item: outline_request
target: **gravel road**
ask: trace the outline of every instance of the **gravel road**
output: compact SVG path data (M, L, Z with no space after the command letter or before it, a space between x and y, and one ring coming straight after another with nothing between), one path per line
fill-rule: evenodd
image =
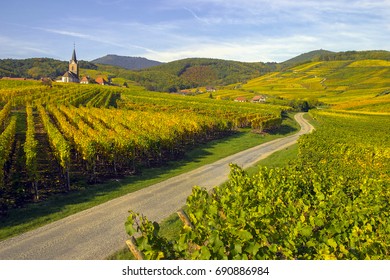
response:
M293 135L271 141L228 157L211 164L206 165L190 172L174 177L149 187L110 201L105 203L20 235L0 242L0 259L7 259L20 260L24 259L43 260L73 260L84 260L103 259L125 246L125 241L128 237L125 232L124 225L130 208L147 216L149 220L160 221L181 208L185 203L187 196L191 193L193 185L198 185L209 189L226 181L229 173L229 163L235 163L244 168L252 165L276 151L281 150L295 143L299 136L310 132L314 129L303 117L303 113L298 113L295 118L302 128L299 132Z

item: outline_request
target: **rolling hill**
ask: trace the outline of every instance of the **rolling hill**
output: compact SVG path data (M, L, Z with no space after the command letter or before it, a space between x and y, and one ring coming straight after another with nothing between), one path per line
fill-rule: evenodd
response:
M320 49L322 50L317 50L305 53L302 54L281 63L283 68L289 67L293 67L303 63L318 61L329 61L352 60L378 59L383 60L390 60L390 52L382 50L357 51L334 52Z
M264 63L260 62L254 63L248 63L226 60L199 58L190 58L171 62L154 67L142 70L139 73L141 77L141 85L146 78L154 77L148 81L149 86L161 76L172 82L169 88L174 91L184 88L195 88L209 85L216 86L226 86L230 84L245 83L250 79L269 75L273 73L281 73L285 71L291 71L291 68L310 63L323 62L331 65L333 61L336 65L338 61L349 61L349 62L366 60L368 64L372 61L390 61L390 52L378 50L366 51L357 51L335 52L321 49L302 54L282 63ZM361 69L363 76L373 74L364 67ZM328 71L341 71L341 68L329 66L332 70ZM351 72L353 68L342 71ZM355 67L355 72L361 71ZM152 85L151 90L157 90ZM236 88L235 84L232 88Z
M203 86L209 86L226 85L234 83L248 81L246 80L277 70L277 63L247 63L235 61L217 59L201 58L189 58L171 62L139 71L133 78L138 82L151 90L170 91L177 91L181 89L198 87Z
M141 57L120 56L111 54L110 54L103 57L95 59L96 60L91 61L91 63L109 65L121 67L130 70L137 70L159 65L163 63L161 62L151 60Z
M381 59L364 59L360 60L345 60L323 61L315 61L304 63L286 70L277 71L258 77L240 85L239 89L231 90L220 89L212 96L222 98L228 95L230 99L240 96L244 96L248 98L261 94L292 100L303 99L312 101L317 100L332 105L339 109L358 110L367 110L381 112L390 112L390 61Z
M335 52L324 50L320 49L322 50L315 50L310 52L304 53L288 60L281 63L283 66L284 67L291 67L291 66L310 61L320 60L322 56L323 57L335 54Z

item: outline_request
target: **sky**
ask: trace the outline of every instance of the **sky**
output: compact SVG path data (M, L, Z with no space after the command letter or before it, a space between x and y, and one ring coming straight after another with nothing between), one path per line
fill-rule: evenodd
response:
M70 59L75 45L78 59L90 61L108 54L145 57L149 59L165 62L192 57L216 58L250 62L281 62L303 53L319 49L335 51L362 50L390 50L390 0L221 0L68 0L64 1L50 0L12 0L1 3L0 18L0 59L13 58L47 57L66 61Z

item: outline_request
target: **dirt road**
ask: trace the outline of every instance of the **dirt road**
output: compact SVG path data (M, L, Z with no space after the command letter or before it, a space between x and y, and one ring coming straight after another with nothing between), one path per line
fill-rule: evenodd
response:
M295 143L300 135L311 132L314 128L303 118L303 114L299 113L295 117L301 127L301 131L293 135L278 139L241 152L221 160L138 191L110 201L34 230L4 241L0 242L0 259L34 259L38 260L71 259L104 259L111 254L124 247L125 241L128 237L125 232L124 225L130 208L147 216L149 220L160 221L183 206L194 185L202 186L209 189L226 181L229 173L229 163L235 163L244 168L248 167L276 151L283 149Z

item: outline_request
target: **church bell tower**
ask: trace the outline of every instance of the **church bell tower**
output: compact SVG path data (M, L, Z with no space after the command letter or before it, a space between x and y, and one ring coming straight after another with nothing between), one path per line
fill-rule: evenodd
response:
M72 57L69 63L69 72L73 73L79 80L79 69L78 60L77 62L75 47L73 51Z

